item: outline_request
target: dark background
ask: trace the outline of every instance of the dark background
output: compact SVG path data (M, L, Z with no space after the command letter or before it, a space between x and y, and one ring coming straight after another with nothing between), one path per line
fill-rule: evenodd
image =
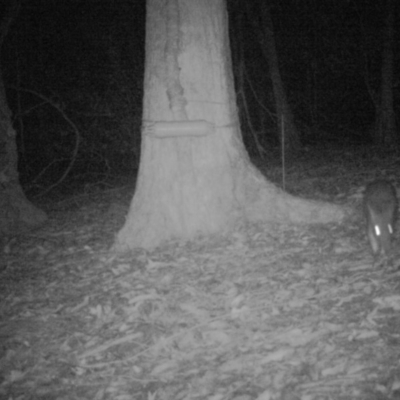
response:
M69 190L78 190L89 182L109 182L136 175L140 155L140 133L143 89L145 17L145 1L67 0L24 0L3 45L1 60L8 101L13 114L13 123L18 135L20 178L26 191L36 194L58 181L67 169L72 168L61 184ZM383 32L386 1L358 0L283 0L270 3L281 74L300 134L302 145L369 145L371 140L370 134L375 118L373 101L379 95ZM237 91L244 95L237 97L244 141L251 157L260 157L253 138L270 150L278 145L272 89L267 66L258 37L242 0L228 0L233 65ZM397 117L399 113L398 31L396 31L395 50L395 106ZM265 0L254 0L253 10L266 5ZM250 114L243 113L245 101ZM398 6L396 6L395 25L398 20ZM4 4L0 8L0 15L4 15Z

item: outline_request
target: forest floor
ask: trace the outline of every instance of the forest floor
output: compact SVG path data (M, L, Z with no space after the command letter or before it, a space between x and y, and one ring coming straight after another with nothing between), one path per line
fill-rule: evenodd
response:
M263 224L249 224L224 237L203 238L187 243L174 242L152 251L138 250L128 255L118 255L110 251L115 235L122 226L133 192L133 185L105 190L90 190L60 201L50 201L41 205L49 215L48 224L30 234L13 238L4 246L0 264L0 399L17 400L49 399L150 400L210 399L215 400L367 400L400 399L400 263L397 237L392 259L378 264L369 250L361 208L362 194L365 183L377 177L387 177L400 186L400 157L380 157L355 149L326 154L319 150L304 154L304 159L287 167L286 188L293 194L354 207L354 217L340 224L267 227ZM267 160L266 164L256 163L269 179L280 183L281 168Z

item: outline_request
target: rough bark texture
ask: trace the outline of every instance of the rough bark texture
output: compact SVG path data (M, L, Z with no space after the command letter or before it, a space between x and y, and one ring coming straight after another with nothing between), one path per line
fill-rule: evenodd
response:
M146 61L141 161L136 190L125 224L117 236L115 246L116 251L124 251L139 247L152 248L171 238L192 239L199 234L219 233L229 230L242 220L257 220L291 222L324 222L340 220L344 215L342 208L330 204L306 201L288 195L270 183L251 165L241 139L233 82L228 35L228 24L225 0L149 0L147 4ZM191 132L172 132L165 136L155 134L160 121L187 121L189 126L191 121L207 121L213 129L196 136Z

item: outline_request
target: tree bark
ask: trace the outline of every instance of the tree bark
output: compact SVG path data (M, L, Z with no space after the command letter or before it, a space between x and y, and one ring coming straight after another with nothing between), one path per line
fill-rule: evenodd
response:
M13 235L27 231L43 223L47 218L45 213L37 208L27 200L19 182L18 165L18 154L16 142L16 133L12 126L11 117L11 113L7 103L6 94L1 72L1 61L0 64L0 243L2 237ZM18 10L19 2L14 2L8 11L6 17L2 20L0 28L0 49L10 25Z
M228 19L225 0L148 0L146 27L146 56L141 159L136 189L126 221L116 238L115 247L116 251L126 251L138 247L150 248L155 247L170 239L194 239L197 235L227 232L242 221L269 221L322 222L339 220L344 214L341 208L330 204L306 201L288 195L267 181L251 164L241 139L233 81L228 32Z

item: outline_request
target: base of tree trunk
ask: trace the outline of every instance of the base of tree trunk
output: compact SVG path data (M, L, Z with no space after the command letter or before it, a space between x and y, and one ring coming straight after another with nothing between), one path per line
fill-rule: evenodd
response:
M146 196L145 191L138 187L124 226L117 236L114 248L118 253L140 248L154 248L171 239L193 240L198 235L226 233L245 221L251 222L292 223L319 223L338 222L345 217L346 211L343 207L330 203L304 199L290 195L266 180L264 176L249 162L241 160L231 169L210 172L205 170L196 182L178 181L185 178L178 177L173 185L184 188L180 191L189 195L178 198L172 194L178 190L162 187L161 181L159 187L160 193L153 193L153 197ZM199 187L199 181L205 186ZM161 203L160 197L164 197Z
M41 210L35 207L25 196L21 188L15 186L13 187L8 187L5 189L0 189L0 237L16 235L36 228L45 222L47 218L46 214Z
M289 194L268 181L254 166L250 165L243 170L243 176L239 180L242 185L240 192L244 197L241 202L244 206L244 214L246 219L250 221L266 221L284 223L307 223L312 224L321 223L338 222L342 220L348 212L344 207L331 203L301 198Z

